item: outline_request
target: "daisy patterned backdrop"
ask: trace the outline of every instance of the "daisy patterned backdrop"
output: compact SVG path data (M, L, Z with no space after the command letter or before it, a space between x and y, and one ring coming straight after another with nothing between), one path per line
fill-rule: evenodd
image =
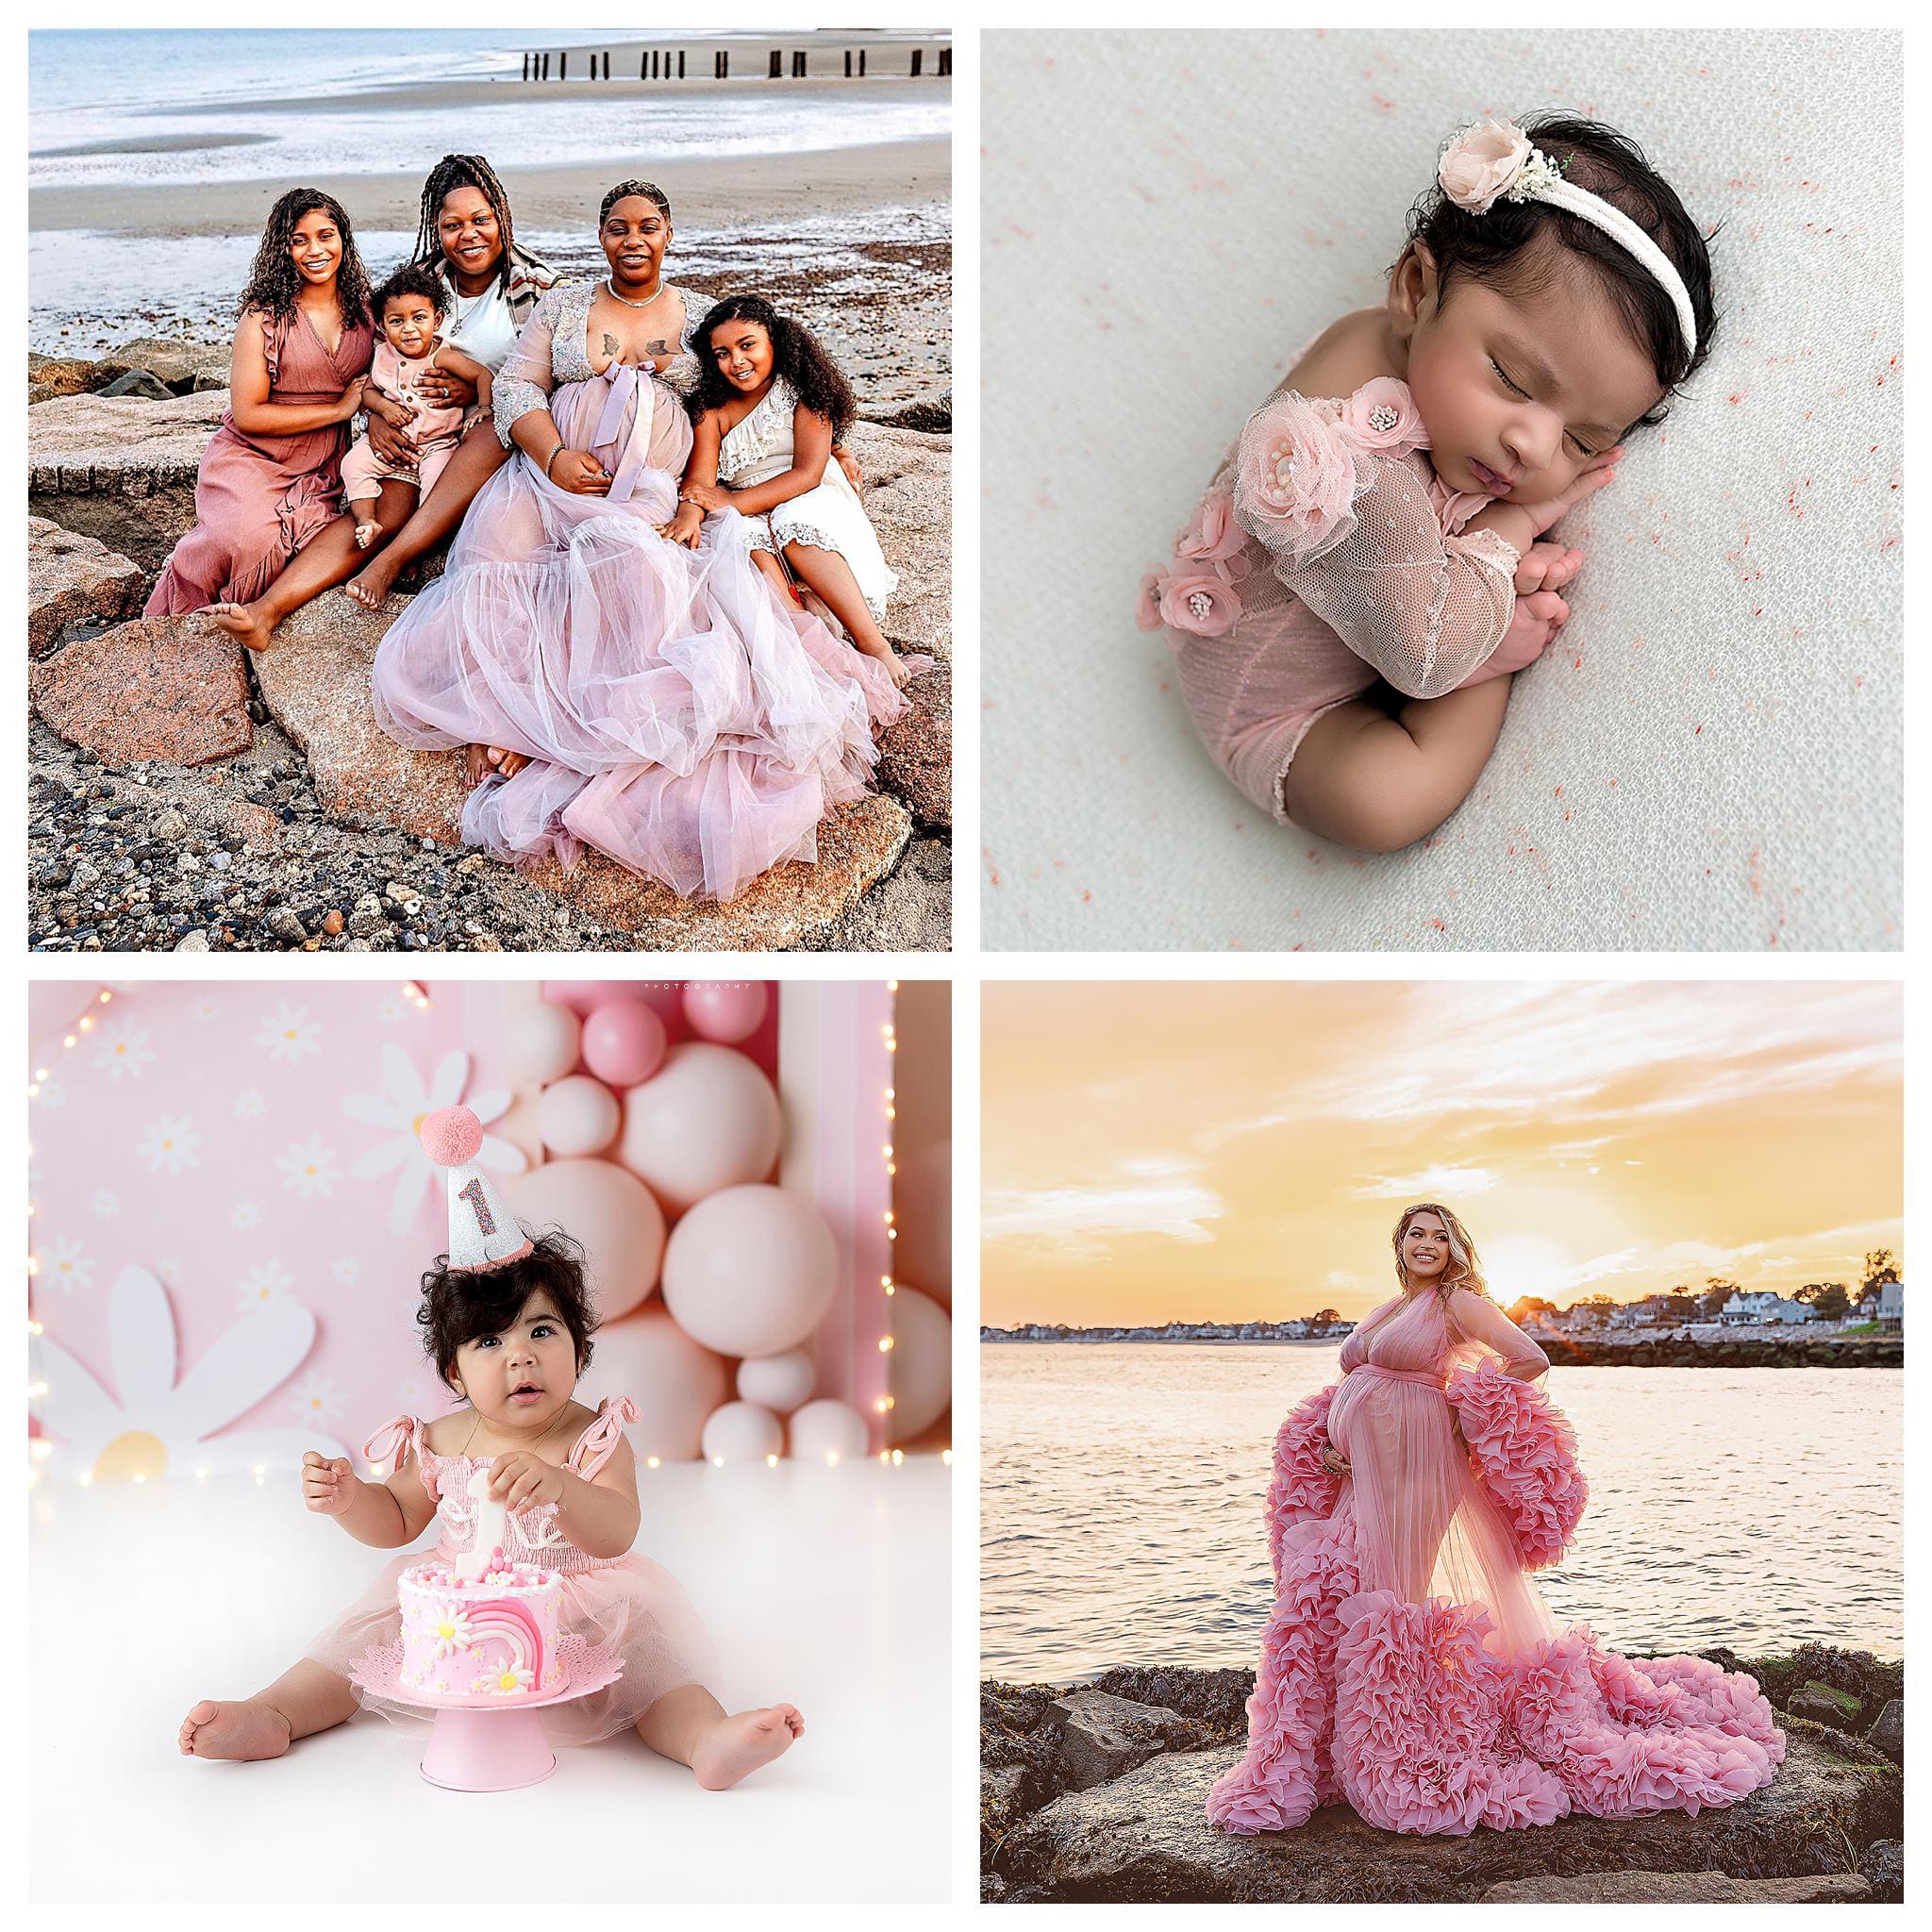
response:
M461 1101L485 1124L480 1161L533 1226L562 1223L590 1247L592 1277L626 1278L578 1397L631 1392L647 1412L630 1433L641 1456L692 1457L709 1422L721 1445L800 1452L808 1423L849 1453L938 1446L949 1396L949 1048L922 1027L920 1147L894 1144L894 996L885 988L736 986L740 1034L728 1046L701 1042L684 1014L684 983L37 983L30 994L29 1359L30 1476L90 1481L289 1469L307 1447L353 1456L376 1424L403 1410L431 1419L454 1405L420 1349L414 1316L420 1274L447 1242L444 1193L414 1134L424 1113ZM694 1051L740 1088L775 1083L785 1125L777 1166L736 1180L778 1181L824 1212L840 1246L838 1291L790 1376L765 1372L765 1404L743 1401L745 1364L693 1339L658 1294L663 1234L691 1204L656 1194L625 1169L626 1139L584 1147L584 1119L619 1118L650 1083L613 1092L579 1070L578 1033L589 1014L612 1001L646 1002L665 1018L669 1050L654 1077L667 1083ZM875 1069L825 1015L849 1010L872 1023ZM543 1098L562 1087L574 1141L561 1160ZM919 1256L929 1295L892 1278L901 1250ZM950 1014L941 998L915 1002L942 1035Z

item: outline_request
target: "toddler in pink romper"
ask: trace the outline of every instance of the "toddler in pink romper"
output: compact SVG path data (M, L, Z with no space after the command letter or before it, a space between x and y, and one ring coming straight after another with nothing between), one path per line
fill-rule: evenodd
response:
M412 264L395 272L377 292L373 303L380 327L370 373L369 389L411 411L407 429L418 452L413 461L389 462L377 454L366 433L356 440L341 461L346 508L357 518L356 541L366 550L378 531L374 508L385 479L415 484L419 501L432 491L463 432L467 410L461 407L429 402L419 390L424 375L438 368L477 383L477 408L488 409L491 400L489 371L443 343L436 326L442 321L446 297L433 273Z

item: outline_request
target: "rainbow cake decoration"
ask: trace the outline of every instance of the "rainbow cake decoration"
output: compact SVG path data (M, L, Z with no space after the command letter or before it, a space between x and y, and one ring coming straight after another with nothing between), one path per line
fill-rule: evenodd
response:
M483 1708L548 1698L563 1688L567 1679L558 1649L561 1587L558 1573L507 1560L497 1549L473 1576L447 1562L428 1561L405 1570L398 1584L404 1646L397 1687L417 1702Z

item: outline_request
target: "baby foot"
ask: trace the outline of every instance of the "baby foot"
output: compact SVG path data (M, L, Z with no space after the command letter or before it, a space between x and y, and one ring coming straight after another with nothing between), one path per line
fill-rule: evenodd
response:
M796 1707L787 1703L719 1718L705 1735L692 1757L691 1768L700 1787L719 1791L730 1788L755 1770L779 1757L804 1733L804 1720Z
M373 541L376 533L378 525L373 520L357 524L354 532L354 539L358 548L366 550Z
M279 1757L290 1749L290 1727L286 1718L258 1699L240 1701L203 1700L192 1707L181 1724L177 1739L180 1754L225 1759L257 1759Z
M1518 597L1506 634L1485 667L1492 675L1522 670L1538 659L1570 613L1566 601L1555 591L1541 591Z
M209 623L252 651L263 651L269 644L272 625L256 606L224 602L211 605L202 613Z

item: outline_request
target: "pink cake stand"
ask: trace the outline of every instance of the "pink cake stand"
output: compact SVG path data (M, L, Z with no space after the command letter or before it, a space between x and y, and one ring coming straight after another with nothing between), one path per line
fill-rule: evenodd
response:
M419 1765L423 1778L446 1790L496 1792L533 1785L552 1775L557 1761L537 1714L541 1709L603 1689L622 1676L623 1666L613 1652L591 1646L581 1636L569 1632L560 1637L557 1652L568 1679L562 1689L545 1697L522 1700L502 1707L459 1707L431 1704L399 1686L403 1643L374 1647L350 1665L350 1678L366 1692L427 1712L432 1718L430 1736Z

